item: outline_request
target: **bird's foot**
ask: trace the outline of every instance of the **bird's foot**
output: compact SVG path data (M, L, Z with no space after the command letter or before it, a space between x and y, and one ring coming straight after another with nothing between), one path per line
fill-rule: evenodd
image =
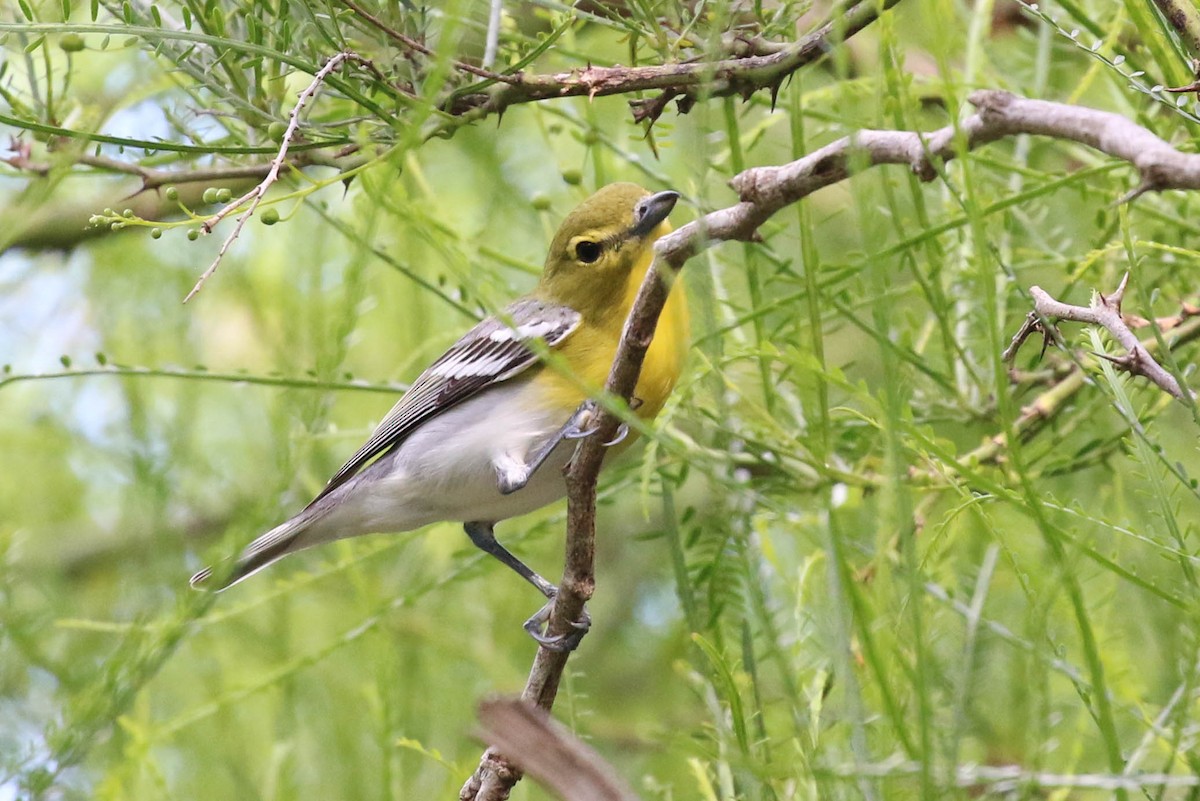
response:
M579 620L571 622L572 631L563 634L549 635L546 629L555 603L556 591L544 606L523 624L524 629L540 645L548 650L560 653L570 652L576 649L590 628L591 620L589 613L584 609Z
M560 443L566 440L578 440L594 434L598 429L592 425L595 415L595 407L591 401L584 401L564 425L529 455L527 461L519 461L511 457L499 459L493 464L497 478L497 488L501 494L508 495L525 487L529 481Z
M561 439L582 439L595 433L599 429L595 425L596 409L593 401L588 400L583 403L563 427L560 433Z

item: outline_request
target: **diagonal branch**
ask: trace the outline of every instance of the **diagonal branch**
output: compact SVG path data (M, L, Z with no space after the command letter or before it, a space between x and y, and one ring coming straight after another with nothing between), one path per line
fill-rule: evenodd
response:
M786 165L747 169L729 181L741 200L733 206L710 213L658 240L653 264L631 309L604 391L628 404L674 276L692 256L720 241L757 241L759 228L778 211L820 189L845 180L854 170L881 164L905 164L924 182L937 177L939 165L983 144L1016 134L1038 134L1084 144L1134 165L1140 176L1139 188L1124 197L1126 202L1149 190L1200 189L1200 154L1181 153L1147 129L1117 114L1089 108L1024 98L1002 91L976 91L969 98L979 111L956 125L926 133L907 131L859 131ZM596 421L598 432L582 441L566 476L568 491L568 516L564 575L546 631L551 636L568 632L594 590L595 489L607 442L616 435L620 419L602 408ZM461 801L494 801L507 798L521 773L491 747L460 794ZM547 711L551 707L569 654L538 650L522 697Z
M247 209L238 216L234 227L223 243L214 260L199 278L182 302L187 303L199 292L209 277L214 274L228 249L239 236L246 221L253 215L268 190L278 179L280 171L287 161L288 150L298 131L301 113L325 80L341 63L348 61L356 62L374 71L374 65L368 60L348 50L333 55L314 76L310 84L301 92L290 114L278 153L268 166L268 170L262 181L247 193L232 201L203 223L202 229L206 234L211 233L220 221L249 202Z

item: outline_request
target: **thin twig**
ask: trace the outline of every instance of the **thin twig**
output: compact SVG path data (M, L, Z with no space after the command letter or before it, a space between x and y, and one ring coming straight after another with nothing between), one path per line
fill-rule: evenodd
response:
M1121 790L1146 791L1152 788L1200 788L1200 776L1162 773L1136 773L1132 775L1109 773L1064 774L1030 770L1020 765L980 765L964 764L948 768L939 767L934 773L938 785L975 789L988 795L1006 795L1039 790L1066 789ZM895 779L920 775L929 766L898 756L893 759L875 763L827 766L815 765L813 771L814 777L850 781L864 778Z
M358 16L408 50L429 57L436 57L436 53L432 49L415 39L397 30L364 8L354 0L338 0L345 6L350 9ZM508 76L475 66L470 63L450 58L449 63L454 67L459 70L487 80L504 81L512 79Z
M141 192L165 186L228 181L250 178L262 178L270 173L273 162L222 167L197 167L184 170L156 169L144 167L134 162L82 153L74 163L105 172L133 175L142 179L142 186L127 197L133 197ZM322 151L302 151L288 160L286 164L289 168L299 169L310 166L331 166L341 169L361 166L366 160L354 161L348 164L340 161L360 150L360 144L342 146L336 153L327 154ZM0 161L16 168L43 176L49 174L53 165L48 162L36 162L29 159L23 147L16 156L4 158Z
M203 223L202 229L205 234L210 234L218 223L249 201L249 207L237 217L235 226L225 240L213 262L204 272L184 299L184 303L190 301L200 290L209 277L214 274L226 252L240 234L245 223L254 213L268 190L278 179L279 173L287 158L288 149L297 132L302 111L328 76L343 62L352 61L372 68L370 61L350 51L344 51L333 55L314 76L312 81L300 94L289 116L289 123L283 135L279 151L268 167L267 173L261 182L244 195L231 202Z

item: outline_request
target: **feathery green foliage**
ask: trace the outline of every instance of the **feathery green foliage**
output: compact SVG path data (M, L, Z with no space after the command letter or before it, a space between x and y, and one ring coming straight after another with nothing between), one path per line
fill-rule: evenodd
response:
M454 63L478 64L486 49L487 3L362 4L433 55L407 53L343 2L26 2L4 11L0 122L19 135L0 195L0 411L0 798L448 798L472 771L481 747L470 738L477 699L520 690L534 647L518 626L541 599L473 549L454 524L308 551L216 598L189 591L185 577L296 511L359 443L402 387L477 317L530 289L560 217L598 185L624 179L684 193L674 221L736 201L724 182L745 167L784 163L860 128L936 129L969 113L968 92L989 87L1116 110L1185 150L1195 150L1198 101L1161 90L1191 80L1184 46L1149 3L1052 0L1033 7L909 0L771 94L701 100L683 117L670 110L652 127L632 124L626 97L573 98L511 105L499 120L454 105L502 87ZM691 260L682 279L696 314L689 374L646 444L602 483L595 626L574 658L556 715L598 748L646 799L1038 797L1076 786L1071 797L1191 797L1199 774L1200 656L1196 410L1091 355L1115 350L1103 333L1065 324L1068 352L1028 344L1011 370L999 357L1030 307L1030 285L1077 304L1132 273L1125 310L1149 318L1174 316L1197 295L1196 197L1174 192L1114 205L1138 180L1131 168L1078 145L1027 137L994 143L947 164L929 185L897 167L872 168L789 209L765 226L762 245L722 245ZM568 5L542 0L506 4L494 68L550 74L592 65L669 63L716 51L734 26L767 41L791 41L808 3ZM133 196L147 177L269 162L297 97L329 56L348 49L373 61L336 69L306 109L291 153L304 160L263 201L279 224L249 222L199 297L179 304L235 222L193 242L186 236L221 205L160 187ZM501 525L498 536L549 577L561 562L562 507ZM1170 368L1189 379L1195 318L1160 334ZM243 192L259 179L214 180L199 187ZM547 797L527 781L513 797Z

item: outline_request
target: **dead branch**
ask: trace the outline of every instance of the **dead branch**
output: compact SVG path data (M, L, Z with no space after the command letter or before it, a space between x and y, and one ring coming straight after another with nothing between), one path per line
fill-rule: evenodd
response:
M1143 376L1176 398L1183 399L1185 395L1176 378L1156 361L1148 350L1138 339L1121 313L1121 305L1129 276L1127 272L1116 290L1107 296L1095 291L1088 307L1067 304L1053 298L1038 286L1031 287L1030 292L1035 302L1034 313L1035 323L1022 326L1022 332L1032 329L1045 329L1052 320L1067 320L1098 325L1106 329L1125 350L1125 355L1120 357L1104 356L1115 365L1131 374ZM1014 355L1021 342L1016 338L1009 351Z
M475 119L493 114L502 114L509 106L557 98L579 96L593 97L661 90L659 97L629 101L636 121L658 119L670 100L677 98L680 111L685 112L701 97L720 97L737 94L747 97L759 89L770 88L774 93L788 75L828 53L837 42L846 40L876 20L881 12L894 6L901 0L863 0L850 5L813 32L794 43L774 43L755 37L727 35L721 45L730 58L638 67L596 67L551 74L503 73L454 59L449 62L458 71L483 79L494 86L472 87L453 93L440 105L447 114ZM375 28L409 53L433 58L436 54L424 44L389 25L353 0L338 1L371 27Z

